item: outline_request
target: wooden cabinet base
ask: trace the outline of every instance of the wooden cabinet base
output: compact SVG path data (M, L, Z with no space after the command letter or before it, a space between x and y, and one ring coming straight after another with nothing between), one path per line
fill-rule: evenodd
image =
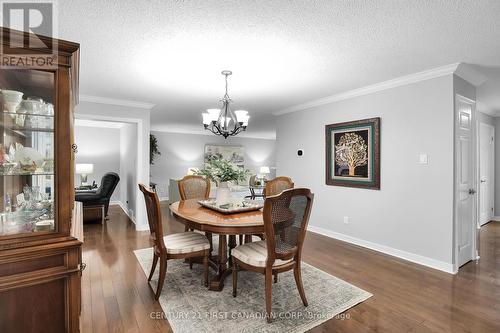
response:
M103 224L105 219L104 212L104 205L94 205L90 206L84 206L83 209L83 219L84 223L89 222L98 222L102 224Z
M0 332L5 333L34 332L79 332L81 261L81 242L74 240L35 247L10 250L0 252Z

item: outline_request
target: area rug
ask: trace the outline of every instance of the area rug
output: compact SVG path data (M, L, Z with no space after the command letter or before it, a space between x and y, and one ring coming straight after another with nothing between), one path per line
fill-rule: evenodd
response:
M341 313L372 296L371 294L346 282L305 263L302 264L302 277L309 306L304 307L299 296L292 271L279 274L279 282L273 285L273 323L267 324L265 317L264 275L257 273L244 271L238 272L238 295L234 299L232 295L232 277L226 278L224 290L220 292L207 290L202 284L203 269L201 265L194 265L192 270L181 260L168 260L166 280L159 301L164 313L152 314L151 318L162 320L167 319L175 333L192 332L304 332L332 318L343 319ZM152 263L152 247L134 251L147 279ZM151 287L156 290L158 279L159 264L151 282Z

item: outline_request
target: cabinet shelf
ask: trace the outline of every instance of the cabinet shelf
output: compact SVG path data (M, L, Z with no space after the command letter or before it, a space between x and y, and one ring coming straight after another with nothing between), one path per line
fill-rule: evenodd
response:
M5 111L3 113L4 115L17 116L28 116L41 117L52 118L55 116L53 115L44 114L26 113L21 113Z
M52 172L18 172L4 173L0 172L0 177L5 176L49 176L54 175L54 174L53 170Z
M53 133L55 129L51 128L38 128L30 127L10 126L0 125L0 128L11 133L13 133L24 137L27 135L24 133Z

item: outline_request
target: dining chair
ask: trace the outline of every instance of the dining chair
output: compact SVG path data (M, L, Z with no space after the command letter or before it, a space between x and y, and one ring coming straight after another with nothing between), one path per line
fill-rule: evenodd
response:
M276 283L277 274L293 269L298 291L304 306L308 306L301 275L301 257L304 240L313 202L313 195L309 189L302 188L284 190L280 195L267 197L264 203L263 213L265 240L248 243L238 246L232 250L233 297L237 297L237 274L239 268L260 273L265 275L265 296L267 319L268 323L272 321L272 289L273 275Z
M209 179L199 175L187 175L182 178L178 183L179 191L181 200L196 199L208 199L210 192L210 183Z
M187 175L182 178L178 183L179 192L181 200L196 199L209 199L211 185L209 179L199 175ZM210 244L210 253L213 248L212 234L207 232L205 234ZM186 225L185 227L185 231L193 231L193 229L189 229ZM193 261L189 259L190 269L193 265Z
M294 188L294 184L291 178L283 176L279 176L267 182L264 190L263 193L266 197L269 196L273 196L279 194L284 190Z
M139 184L139 188L144 195L146 206L151 237L154 242L153 261L150 273L148 279L150 281L155 271L158 261L160 261L160 269L157 289L155 295L155 299L159 299L165 280L167 268L167 261L170 259L186 259L199 257L203 257L204 273L204 285L208 287L208 260L210 252L210 245L206 237L202 234L189 231L163 236L162 218L159 200L156 192L151 191L142 184Z

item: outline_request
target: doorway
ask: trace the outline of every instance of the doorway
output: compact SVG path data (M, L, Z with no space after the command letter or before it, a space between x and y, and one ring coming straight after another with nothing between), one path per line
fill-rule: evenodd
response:
M138 139L138 124L131 122L111 120L92 119L80 118L78 114L75 120L75 142L77 143L79 152L76 156L76 163L84 163L93 165L93 170L89 177L89 183L93 182L99 184L103 175L108 172L114 172L120 175L120 180L112 195L110 204L116 204L120 206L124 212L128 215L132 222L136 223L136 217L138 212L137 187L139 177L138 158L139 154ZM75 184L79 183L79 176L76 174Z
M495 184L494 175L494 156L495 134L495 127L489 124L480 122L479 126L479 176L479 221L481 226L491 221L494 216L494 188Z

